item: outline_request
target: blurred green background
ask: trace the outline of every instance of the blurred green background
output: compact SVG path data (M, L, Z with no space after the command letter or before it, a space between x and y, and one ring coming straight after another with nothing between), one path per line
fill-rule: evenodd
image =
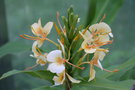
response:
M0 9L3 10L5 9L5 18L6 22L2 20L4 20L4 16L1 12L0 18L0 22L1 26L6 27L8 32L5 32L5 34L8 38L8 42L18 42L25 44L29 47L31 47L33 41L25 40L19 37L20 34L27 34L32 35L30 28L30 25L37 21L40 17L42 19L42 23L43 25L49 21L55 21L56 23L56 11L60 11L60 15L65 16L66 14L67 9L72 5L74 6L74 11L79 15L81 24L86 24L86 20L87 22L89 17L88 15L93 13L88 13L90 4L89 0L21 0L2 0L1 2L5 1L3 2L5 3L0 3L1 8ZM106 57L104 61L102 62L104 67L108 67L108 66L112 65L120 64L131 58L135 58L134 54L135 54L135 23L135 0L126 0L118 6L116 8L115 5L117 4L117 0L108 0L113 2L108 5L112 7L106 7L106 12L108 12L114 8L118 9L117 14L114 10L114 12L110 14L106 13L106 17L112 17L110 16L116 13L116 14L109 23L111 28L114 35L114 41L112 45L109 45L110 51L110 52ZM37 79L27 75L24 74L20 74L0 81L0 90L28 90L41 86L45 84L49 84L49 82ZM3 57L0 57L0 59L3 59L4 61L0 60L0 70L1 74L10 70L15 69L23 70L24 69L35 64L35 60L28 56L32 53L30 49L27 50L22 51L24 52L20 52L10 55ZM135 67L130 70L128 70L129 75L126 75L129 77L122 76L120 80L123 80L127 78L130 79L135 79L134 72ZM56 42L57 35L54 29L55 28L53 28L50 35L49 34L49 38ZM49 43L46 43L46 48L49 48L49 50L55 49L56 48ZM4 32L3 28L0 28L1 37L2 36L4 36ZM106 2L107 0L100 0L101 4L104 6L102 3ZM6 43L1 42L1 46L2 46ZM19 46L15 45L17 46L11 47L12 48L16 48ZM9 56L9 60L5 60ZM97 7L100 13L100 8ZM5 7L2 5L5 4ZM2 37L1 39L0 41L2 41ZM24 47L23 45L22 48ZM11 61L11 66L10 64ZM113 79L116 80L118 79Z

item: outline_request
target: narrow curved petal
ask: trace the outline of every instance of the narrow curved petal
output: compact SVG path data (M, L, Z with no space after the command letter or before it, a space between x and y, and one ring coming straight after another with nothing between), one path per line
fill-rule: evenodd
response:
M88 81L92 81L95 77L96 71L94 69L92 63L90 66L90 76Z
M102 29L106 31L104 32L111 32L111 29L109 25L103 22L100 22L98 25L97 29Z
M95 48L91 48L87 47L87 42L85 41L84 40L81 46L84 50L86 53L93 53L97 50Z
M110 41L110 39L109 35L102 35L98 37L100 43L101 42L105 42L103 43Z
M113 34L111 33L109 33L110 37L114 38L113 37Z
M48 35L50 32L53 26L53 22L48 22L43 28L45 34Z
M55 83L55 86L63 84L65 79L65 72L63 73L64 72L60 73L59 72L58 76L54 76L53 79Z
M60 80L59 82L59 77L58 76L55 76L54 75L53 80L55 84L54 86L60 85L63 84Z
M32 52L33 52L35 57L39 55L39 54L36 48L38 44L37 41L35 41L32 46Z
M96 58L100 60L101 62L103 60L106 54L105 55L105 51L96 51L94 54L94 58ZM102 49L100 50L106 50L104 49L99 48L96 50L100 49L98 50Z
M58 58L62 58L62 51L60 50L54 50L50 52L47 56L47 61L52 62L56 62Z
M35 23L31 25L32 33L37 36L41 36L39 32L43 31L42 30L42 27L37 23Z
M45 40L37 40L38 47L41 47L43 45L44 41Z
M85 50L86 53L93 53L97 50L96 49L92 49L91 47L91 49L87 48Z
M64 46L58 38L58 42L59 42L62 49L63 54L65 55L65 50Z
M80 83L82 81L78 80L77 80L73 78L67 73L65 74L67 75L69 80L73 83Z
M89 29L91 32L95 32L97 29L98 24L94 24L90 26Z
M87 45L87 42L84 40L81 45L81 48L85 49Z
M106 54L104 53L106 52L100 51L99 54L99 59L101 62L104 58Z
M87 30L83 35L83 33L79 31L79 32L84 39L84 40L88 42L88 41L92 40L92 36L90 32Z
M39 18L38 23L39 26L43 26L41 24L41 18Z
M41 65L42 66L43 66L47 63L45 61L41 59L37 59L36 63Z
M103 68L99 60L98 61L98 65L101 70L103 70Z
M48 70L53 73L60 73L64 71L65 69L65 68L64 64L58 65L60 64L55 63L51 63L51 65L50 63L47 69Z

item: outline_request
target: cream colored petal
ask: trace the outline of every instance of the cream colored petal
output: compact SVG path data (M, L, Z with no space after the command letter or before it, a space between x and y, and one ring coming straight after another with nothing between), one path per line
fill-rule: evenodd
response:
M104 58L106 54L104 53L106 52L100 51L99 52L99 59L101 62Z
M90 65L90 76L88 81L92 81L95 77L96 72L93 67L93 65Z
M110 37L114 38L113 37L113 34L111 33L109 33Z
M87 30L83 35L83 38L86 40L93 38L92 37L91 33Z
M38 23L38 25L42 27L41 22L41 18L39 18Z
M97 38L99 38L99 42L105 42L103 43L110 41L110 37L107 35L102 35Z
M83 50L87 53L93 53L97 50L95 49L94 49L90 48L92 49L87 48Z
M41 65L42 66L43 66L47 63L43 61L42 60L42 64L39 58L38 60L37 58L36 63Z
M83 41L81 45L81 48L85 49L87 45L87 42L85 41Z
M90 26L89 29L91 32L95 32L97 29L97 25L99 24L94 24Z
M35 57L33 54L30 54L30 57L36 58Z
M59 77L57 76L55 76L54 75L53 80L55 84L54 86L60 85L64 83L61 81L59 81Z
M50 63L47 69L48 70L53 73L60 73L64 71L65 69L65 68L64 64L58 65L60 64L54 63Z
M78 18L77 22L79 23L80 22L80 18Z
M32 46L32 52L33 52L35 57L37 57L39 54L36 48L38 43L36 42L38 41L35 41Z
M47 61L52 62L56 62L58 58L62 58L62 51L60 50L54 50L50 52L47 56Z
M83 48L86 53L93 53L97 50L94 48L88 48L87 46L87 42L85 41L84 40L81 46L81 48Z
M41 55L38 57L38 58L46 62L47 60L45 56Z
M44 41L45 40L37 40L38 46L39 47L41 47L43 45Z
M79 31L80 35L84 38L86 37L82 34L83 33Z
M98 61L98 65L101 70L103 70L103 68L99 60Z
M91 33L87 30L83 35L83 33L79 31L79 32L84 39L84 40L88 42L92 40L92 37Z
M65 57L65 50L64 46L58 38L58 42L59 42L62 49L62 51Z
M37 32L41 32L39 31L42 30L42 27L37 23L35 23L31 25L32 33L37 36L42 36Z
M78 80L77 80L73 78L67 73L65 74L67 75L69 80L73 83L80 83L82 81Z
M48 22L43 28L45 34L48 35L50 32L53 26L53 22Z
M102 29L106 31L104 32L111 32L111 29L109 25L103 22L100 22L98 25L98 29Z
M58 74L58 76L54 76L53 79L55 83L54 87L55 86L60 85L64 83L65 77L65 73L61 72L63 73Z

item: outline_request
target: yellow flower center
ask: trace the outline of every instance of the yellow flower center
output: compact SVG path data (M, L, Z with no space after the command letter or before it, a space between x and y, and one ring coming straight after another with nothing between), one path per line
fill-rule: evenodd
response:
M41 59L38 61L38 64L46 64L46 62Z
M66 61L60 57L57 57L56 59L58 64L62 64Z

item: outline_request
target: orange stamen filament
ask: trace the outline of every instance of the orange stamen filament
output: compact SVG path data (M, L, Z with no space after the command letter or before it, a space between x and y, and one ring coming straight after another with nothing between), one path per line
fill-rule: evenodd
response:
M101 68L96 64L93 63L95 62L84 62L78 65L79 66L85 64L93 64L99 68ZM112 70L114 71L108 70L103 68L104 71L111 72L118 72L119 70L118 69Z
M104 45L111 44L113 42L111 41L107 41L109 42L104 42L100 44L94 45L87 45L86 48L92 48L99 47Z
M61 25L59 18L59 12L56 13L56 18L60 28L64 34L64 31Z
M111 72L118 72L119 70L118 69L112 70L114 71L108 70L103 68L104 71ZM94 64L96 66L99 68L100 68L98 65Z
M19 36L23 38L25 39L32 40L45 40L46 38L34 37L24 34L24 36L22 35Z
M71 63L66 60L63 60L70 65L74 66L75 67L83 70L84 68L85 67L80 67L75 65Z
M32 69L39 65L40 64L35 64L34 66L26 68L26 69L23 70L26 71L27 71Z
M106 14L104 14L104 15L100 21L101 22L106 18Z

